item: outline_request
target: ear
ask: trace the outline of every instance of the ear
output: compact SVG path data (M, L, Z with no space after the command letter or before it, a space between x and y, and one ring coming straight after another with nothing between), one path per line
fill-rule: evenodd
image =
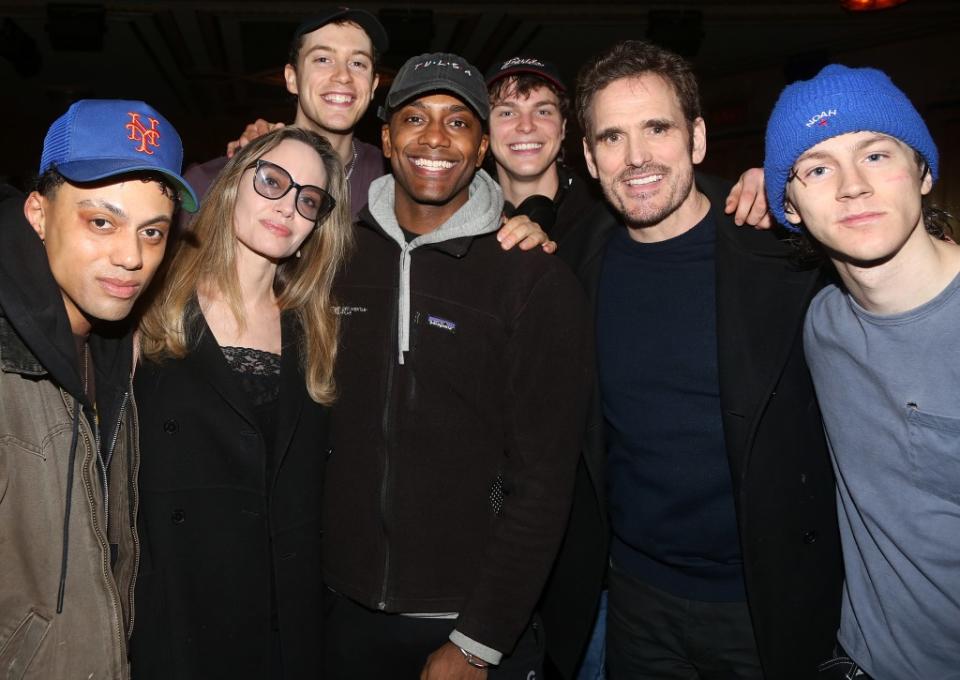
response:
M706 150L706 132L705 123L703 119L699 117L693 123L692 133L691 156L694 165L701 163L705 156Z
M791 224L795 226L799 226L802 220L794 205L789 198L785 198L784 203L784 209L786 220Z
M486 153L489 146L489 137L487 134L483 134L481 138L477 153L477 158L475 166L476 168L480 168L483 162Z
M297 83L297 73L295 67L290 64L286 64L284 68L284 79L286 84L286 88L289 93L299 97L299 93Z
M48 207L46 199L36 191L32 191L27 197L24 204L24 216L37 234L41 241L45 240L45 224Z
M381 134L382 150L384 157L388 159L392 157L392 146L390 136L390 131L389 124L383 123L381 130Z
M927 167L924 175L921 182L921 195L928 195L932 189L933 184L932 171Z
M585 136L582 140L583 144L584 158L590 175L595 179L599 179L599 177L595 161L590 147Z

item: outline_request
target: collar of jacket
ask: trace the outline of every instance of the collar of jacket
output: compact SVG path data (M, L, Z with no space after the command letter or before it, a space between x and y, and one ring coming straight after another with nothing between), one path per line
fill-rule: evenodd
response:
M468 250L473 237L493 232L499 229L503 206L502 190L482 168L474 176L469 186L469 197L466 203L445 222L429 233L423 234L408 242L397 220L395 212L395 181L392 175L386 175L374 181L370 186L368 207L364 217L370 218L369 223L395 242L400 249L398 311L398 362L403 365L405 352L409 351L410 301L410 272L412 251L423 246L429 246L456 257L463 257Z

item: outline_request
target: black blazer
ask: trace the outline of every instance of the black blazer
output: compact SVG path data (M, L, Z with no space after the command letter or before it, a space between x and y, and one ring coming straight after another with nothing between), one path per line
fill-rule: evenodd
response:
M205 322L200 322L198 347L183 359L140 363L134 380L140 419L141 451L139 523L141 554L131 658L134 679L272 678L271 646L280 646L285 677L319 678L321 665L320 491L327 448L327 409L310 400L299 363L301 335L294 315L284 314L282 321L282 351L276 441L272 443L275 475L265 480L266 445L249 402ZM276 585L277 621L270 625L271 573Z
M803 355L801 326L811 298L823 284L821 270L794 267L791 249L772 232L737 227L722 209L730 184L697 174L697 186L708 198L718 226L716 252L719 375L723 426L733 482L748 599L756 640L766 676L780 680L806 680L815 675L816 664L831 656L839 621L842 569L836 514L835 483L813 387ZM565 678L572 676L588 638L606 564L609 531L604 490L605 447L599 390L595 391L570 526L542 605L548 632L548 653ZM568 238L567 247L579 249L576 271L595 306L604 249L611 230L624 227L608 210L596 208L593 229L582 229Z

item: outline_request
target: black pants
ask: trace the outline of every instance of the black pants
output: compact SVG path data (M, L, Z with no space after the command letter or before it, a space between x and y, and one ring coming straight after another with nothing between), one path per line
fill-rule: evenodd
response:
M381 679L414 680L418 678L428 656L444 644L456 623L449 619L429 619L390 614L370 610L341 595L326 591L324 634L325 647L324 677L333 680L352 680ZM543 679L544 638L539 618L535 618L510 654L488 672L489 680L539 680Z
M612 564L608 573L609 593L607 628L607 672L610 680L636 680L645 679L670 680L763 680L762 673L748 609L745 602L723 603L693 601L673 596L646 584L624 573Z

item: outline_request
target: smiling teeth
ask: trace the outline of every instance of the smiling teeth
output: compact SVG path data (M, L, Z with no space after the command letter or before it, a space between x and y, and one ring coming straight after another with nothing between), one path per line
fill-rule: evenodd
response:
M417 158L412 161L418 167L429 169L450 169L454 167L455 163L443 160L434 160L419 158Z
M633 186L637 186L649 184L660 180L664 176L660 175L653 175L640 178L634 178L627 180L626 184Z
M509 148L514 151L537 150L543 147L542 143L520 143L509 145Z
M332 94L327 94L329 95L324 95L323 99L331 103L342 104L349 103L353 101L353 97L348 95Z

